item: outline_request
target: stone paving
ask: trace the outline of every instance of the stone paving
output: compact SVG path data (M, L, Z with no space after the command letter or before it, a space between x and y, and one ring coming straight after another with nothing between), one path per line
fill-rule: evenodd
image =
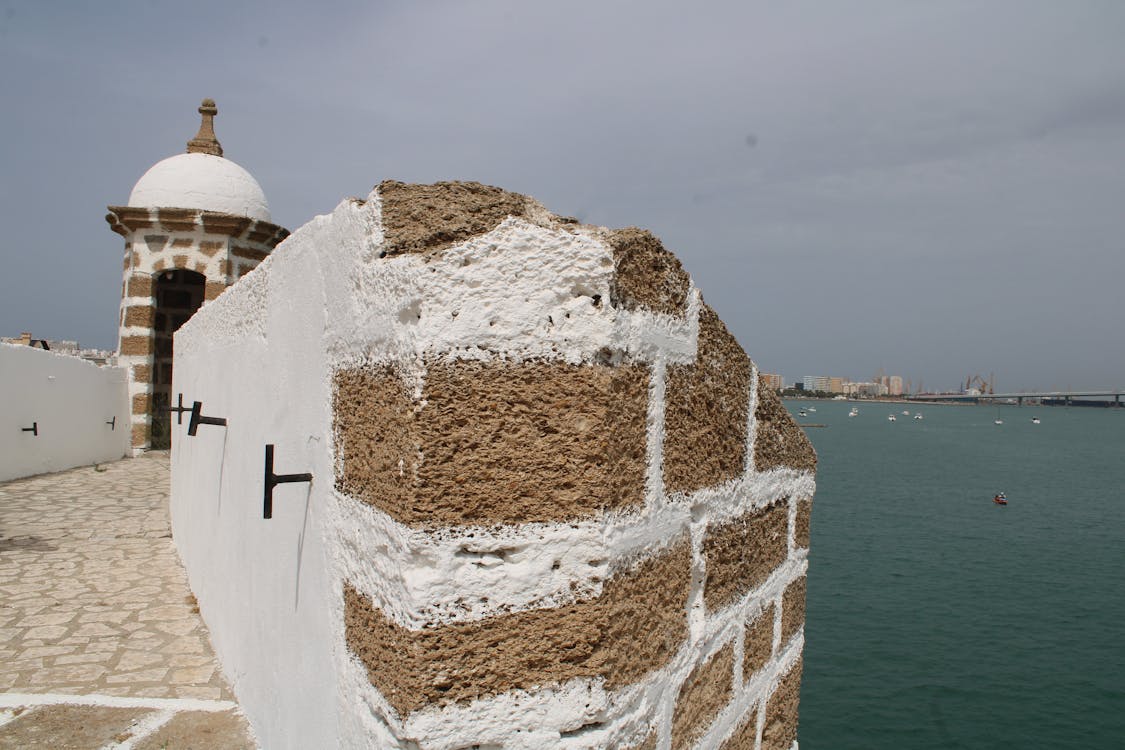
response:
M256 746L220 672L172 540L168 512L169 462L167 452L152 452L141 457L0 484L0 748L239 748Z

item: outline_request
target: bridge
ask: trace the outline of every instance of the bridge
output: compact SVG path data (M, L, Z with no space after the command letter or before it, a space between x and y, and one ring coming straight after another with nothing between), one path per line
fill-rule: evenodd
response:
M966 402L995 401L1014 401L1021 406L1025 400L1057 400L1069 404L1072 400L1080 398L1113 398L1115 408L1121 406L1121 397L1125 394L1125 390L1091 390L1089 391L1065 391L973 394L969 393L954 393L916 394L904 396L907 400L916 401L962 401Z

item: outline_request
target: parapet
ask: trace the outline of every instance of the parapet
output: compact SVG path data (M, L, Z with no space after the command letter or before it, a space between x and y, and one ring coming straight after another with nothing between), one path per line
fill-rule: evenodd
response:
M471 182L411 185L388 181L296 231L253 271L193 317L176 335L173 391L226 419L226 426L173 437L173 530L219 657L258 736L268 747L521 748L790 748L796 737L810 515L816 457L810 444L674 255L644 229L609 230L557 216L526 196ZM269 443L281 469L312 473L312 483L275 488L271 519L262 518L262 449Z

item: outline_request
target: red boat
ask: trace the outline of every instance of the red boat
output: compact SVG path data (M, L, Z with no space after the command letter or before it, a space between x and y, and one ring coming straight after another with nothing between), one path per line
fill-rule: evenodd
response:
M995 495L993 499L993 503L1000 505L1007 505L1006 497L1004 493L1000 493Z

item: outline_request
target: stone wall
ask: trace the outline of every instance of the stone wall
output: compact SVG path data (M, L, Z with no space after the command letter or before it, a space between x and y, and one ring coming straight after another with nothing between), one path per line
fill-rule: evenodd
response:
M530 198L474 183L413 185L385 181L365 201L351 200L299 230L237 287L200 311L176 336L175 387L229 424L172 441L174 534L222 660L258 736L270 747L571 748L789 747L796 737L808 535L816 455L770 390L758 387L758 371L674 257L642 229L607 230L553 215ZM274 443L284 471L312 471L313 484L276 489L274 518L261 519L261 456L264 443Z

